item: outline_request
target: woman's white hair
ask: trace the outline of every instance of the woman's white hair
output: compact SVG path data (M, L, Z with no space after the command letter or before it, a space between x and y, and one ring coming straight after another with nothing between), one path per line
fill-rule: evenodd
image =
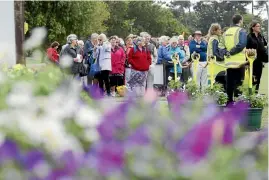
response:
M161 36L159 39L160 44L161 43L165 42L169 40L169 37L167 36Z
M78 45L84 45L84 44L83 40L79 40L78 43Z
M145 32L141 32L140 35L142 37L146 37L150 36L149 33Z
M107 36L105 34L101 33L98 37L99 38L101 38L104 42L107 41Z
M171 44L175 42L177 43L178 42L178 38L176 37L172 37L169 42Z
M99 35L97 33L93 33L92 35L91 33L91 39L94 40L92 39L97 39Z

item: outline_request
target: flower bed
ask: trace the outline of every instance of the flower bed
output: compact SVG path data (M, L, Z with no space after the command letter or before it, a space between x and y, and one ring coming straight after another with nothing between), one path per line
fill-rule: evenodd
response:
M162 113L162 109L156 107L156 96L152 93L147 95L143 100L138 100L130 98L115 107L110 107L109 111L104 112L100 111L99 101L100 97L95 87L80 87L79 82L67 80L58 68L46 67L42 72L21 74L14 77L5 72L0 74L1 84L5 90L1 90L0 99L1 108L0 113L0 175L1 179L29 179L97 179L119 179L184 179L188 180L199 179L257 179L267 177L268 167L267 163L268 147L266 143L267 131L263 131L256 134L246 134L238 132L238 123L244 116L247 103L238 103L235 107L223 112L219 111L215 104L205 105L200 101L186 105L189 101L188 94L181 92L172 93L167 97L171 108L171 114Z

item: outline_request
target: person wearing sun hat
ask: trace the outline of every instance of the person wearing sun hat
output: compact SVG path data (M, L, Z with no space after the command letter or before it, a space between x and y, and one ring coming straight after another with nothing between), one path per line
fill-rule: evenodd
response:
M200 56L199 64L197 70L197 83L198 87L202 90L208 85L207 78L207 56L206 54L207 50L207 46L206 42L202 41L202 35L201 31L195 31L194 36L194 41L193 39L190 43L190 54L192 54L195 52L199 54Z

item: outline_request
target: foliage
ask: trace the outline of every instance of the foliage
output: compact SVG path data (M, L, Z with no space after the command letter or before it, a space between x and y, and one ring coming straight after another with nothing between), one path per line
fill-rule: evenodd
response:
M264 108L268 106L268 97L265 95L258 94L254 93L255 91L255 87L254 87L251 89L243 85L238 88L241 93L242 91L242 93L237 99L237 101L241 101L249 103L251 108Z
M58 41L62 44L66 43L66 38L68 34L75 33L80 37L84 37L94 32L103 32L108 28L104 25L104 21L109 18L109 14L107 5L103 2L97 1L96 2L90 1L25 1L25 20L28 22L30 30L36 27L41 26L45 26L48 31L48 40L50 43L54 41Z
M218 105L226 105L227 101L228 101L228 97L226 93L225 94L224 89L222 85L217 83L215 83L212 89L210 86L205 89L204 94L211 97L212 98L213 96L213 98Z
M185 89L188 94L189 98L192 99L198 99L202 98L202 94L198 87L197 83L193 80L189 80L187 84L185 85Z
M173 90L179 90L182 86L183 85L180 80L180 77L179 77L175 80L174 78L173 80L171 76L169 76L168 79L169 80L168 87Z

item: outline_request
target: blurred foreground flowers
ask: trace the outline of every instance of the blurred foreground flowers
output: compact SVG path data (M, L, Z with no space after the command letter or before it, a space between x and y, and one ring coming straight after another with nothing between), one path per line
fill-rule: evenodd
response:
M193 180L200 179L217 180L266 179L268 167L267 161L268 157L267 130L253 133L244 133L239 131L238 124L245 116L248 104L241 102L221 112L214 103L205 104L198 101L189 101L187 94L180 92L171 93L168 97L170 112L166 104L158 102L155 95L148 93L145 99L138 100L128 96L124 102L114 104L108 99L102 99L97 88L93 86L81 86L79 82L66 78L58 68L50 66L40 70L32 70L17 64L13 69L4 69L0 74L1 85L0 100L0 179L28 179L43 180L66 179L135 180L153 179L168 180Z

